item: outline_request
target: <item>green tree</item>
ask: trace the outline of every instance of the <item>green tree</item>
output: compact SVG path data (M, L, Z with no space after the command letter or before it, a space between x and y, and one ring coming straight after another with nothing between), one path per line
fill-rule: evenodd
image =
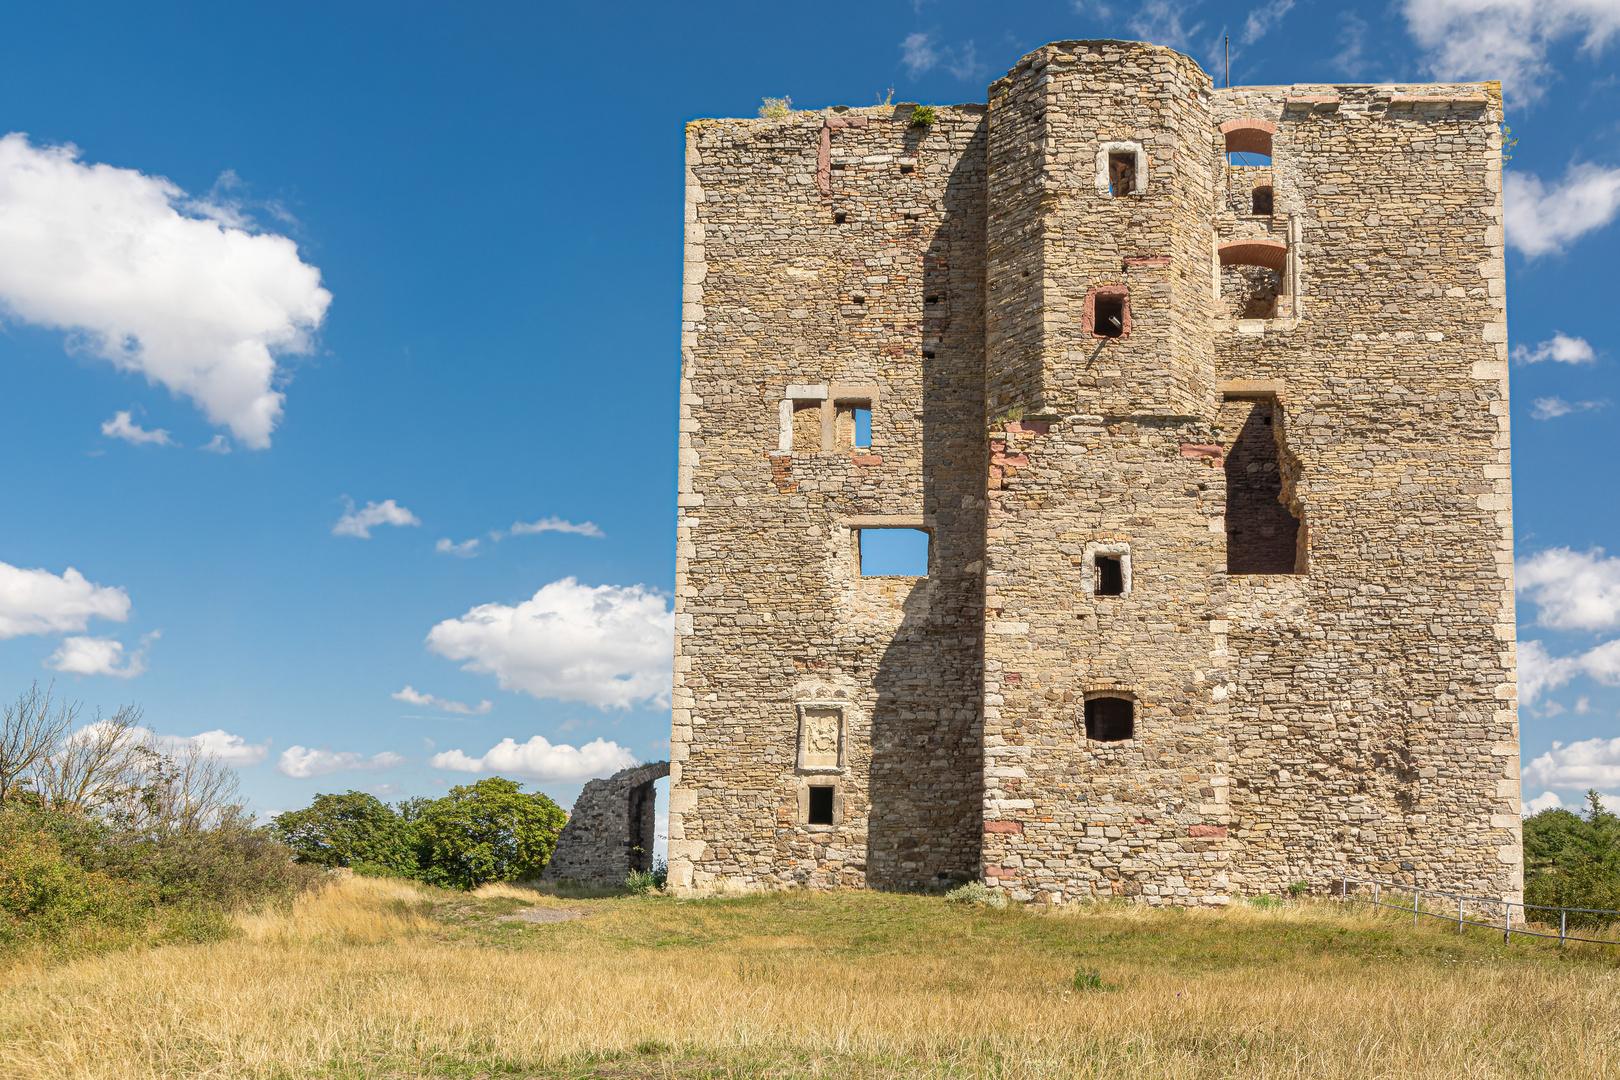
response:
M519 783L493 776L469 786L453 787L448 795L422 807L416 825L419 858L425 881L469 890L490 881L525 880L538 876L554 850L557 836L566 820L566 814L543 793L524 794Z
M344 867L375 876L416 876L418 869L412 828L396 811L370 794L351 790L344 794L319 794L308 808L279 814L270 826L275 836L293 850L296 861L331 868Z
M1563 809L1550 809L1524 819L1524 846L1526 870L1529 874L1524 895L1527 904L1557 907L1620 910L1620 816L1606 810L1597 791L1588 791L1585 817ZM1616 920L1614 916L1572 913L1568 917L1570 927L1601 926ZM1533 917L1548 918L1549 912L1538 912Z

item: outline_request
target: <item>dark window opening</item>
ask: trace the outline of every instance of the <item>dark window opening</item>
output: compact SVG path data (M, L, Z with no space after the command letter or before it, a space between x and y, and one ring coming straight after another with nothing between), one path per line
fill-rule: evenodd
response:
M834 212L834 220L835 224L841 224L845 223L847 214L844 212Z
M925 296L925 304L932 305L938 304L940 301L939 295Z
M846 163L830 163L830 170L837 170L841 171L846 169Z
M1111 194L1116 197L1132 193L1137 190L1136 165L1136 156L1134 152L1109 153L1109 178Z
M930 548L930 534L924 530L899 528L858 529L855 536L861 576L900 576L923 577L928 575Z
M1120 741L1134 738L1134 703L1131 699L1116 697L1098 697L1087 700L1085 704L1086 738L1098 741Z
M1236 433L1228 445L1224 461L1227 486L1225 513L1228 574L1292 574L1300 572L1296 565L1300 550L1301 522L1282 499L1281 450L1273 422L1275 405L1270 399L1224 401L1220 412L1224 430Z
M863 295L858 294L851 297L854 304L864 304L866 299Z
M1098 336L1117 338L1123 336L1124 328L1125 296L1118 294L1102 294L1095 299L1093 331Z
M1124 595L1124 586L1122 559L1117 556L1095 556L1095 595L1102 596Z
M901 165L900 170L901 174L909 174L914 171L914 167L909 165Z
M1252 214L1257 215L1273 215L1273 188L1269 186L1260 186L1253 189L1252 196Z
M631 870L648 871L653 867L656 830L656 795L653 783L646 783L630 790L627 816L630 865Z
M935 359L935 352L930 350L923 350L922 355L923 359Z
M809 787L808 825L832 825L834 814L834 788L829 786Z

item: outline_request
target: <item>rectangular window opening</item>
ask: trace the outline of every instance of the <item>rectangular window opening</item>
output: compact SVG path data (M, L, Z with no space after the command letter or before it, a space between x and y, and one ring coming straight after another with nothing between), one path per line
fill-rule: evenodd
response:
M1097 697L1085 701L1085 725L1087 738L1096 741L1123 741L1134 737L1134 701L1128 698L1116 697Z
M914 171L914 167L909 165L901 165L900 170L901 174L910 174Z
M868 400L837 401L834 424L834 449L847 450L869 448L871 444L871 408Z
M1110 152L1109 157L1109 178L1111 194L1116 197L1136 192L1136 156L1134 152Z
M796 401L793 404L792 431L792 452L797 453L811 453L821 451L822 445L821 402L813 400Z
M1124 577L1121 557L1115 556L1100 556L1095 556L1095 596L1115 596L1124 594Z
M1274 198L1274 189L1270 186L1258 186L1252 190L1252 214L1262 216L1268 216L1273 214Z
M900 576L923 577L928 575L931 537L926 530L899 528L865 528L856 531L861 576Z
M844 224L847 216L845 212L840 211L834 213L833 218L835 224Z
M813 786L808 789L809 797L808 816L807 823L811 825L832 825L834 814L834 788L830 786Z
M933 350L922 350L922 357L925 359L934 359L936 354Z
M1095 299L1094 320L1094 333L1099 336L1117 338L1123 336L1124 324L1125 296L1117 294L1102 294Z
M1225 523L1228 573L1274 575L1303 573L1300 563L1301 522L1281 497L1283 452L1274 423L1275 403L1269 400L1229 399L1222 404L1220 417L1224 430L1231 433L1223 464L1226 477Z

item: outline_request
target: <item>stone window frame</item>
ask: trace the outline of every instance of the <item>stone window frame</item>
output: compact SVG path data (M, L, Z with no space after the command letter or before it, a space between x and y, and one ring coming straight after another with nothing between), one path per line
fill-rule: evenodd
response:
M1110 141L1101 143L1095 157L1095 186L1098 193L1107 198L1115 198L1109 178L1109 159L1111 154L1128 152L1135 154L1136 185L1130 196L1144 195L1149 185L1149 172L1146 152L1142 142L1134 141Z
M808 700L794 703L798 732L796 742L795 773L805 776L841 776L847 771L848 732L850 720L850 704L841 700ZM837 765L806 765L809 726L807 712L811 710L820 711L834 711L838 714Z
M1133 586L1131 550L1129 542L1094 542L1086 543L1081 564L1081 582L1083 594L1092 599L1125 599L1131 594ZM1097 597L1095 560L1098 555L1120 558L1123 589L1119 595L1103 598Z
M880 387L874 384L788 384L779 405L779 429L777 453L793 453L793 417L798 403L818 402L820 410L821 436L819 452L840 452L865 453L872 447L852 447L840 449L835 446L835 422L837 406L841 403L865 402L874 419L873 443L876 441L875 420L880 398Z
M800 780L797 792L797 827L812 832L829 832L839 828L844 824L845 814L843 785L838 777L806 776ZM828 788L833 790L831 824L809 824L810 797L809 793L812 788Z
M1087 290L1082 311L1082 333L1095 338L1111 340L1122 340L1128 337L1132 328L1132 321L1129 286L1122 283L1107 283L1094 286ZM1096 316L1095 311L1097 300L1105 296L1112 297L1117 296L1122 299L1122 321L1121 332L1117 338L1097 333L1095 327Z
M838 524L848 531L847 539L849 563L855 582L903 579L932 582L934 575L876 575L863 577L860 572L861 561L860 557L859 534L862 530L893 529L905 529L925 532L929 538L928 564L931 572L934 568L937 534L936 521L933 515L912 515L891 514L887 515L853 515L841 518Z

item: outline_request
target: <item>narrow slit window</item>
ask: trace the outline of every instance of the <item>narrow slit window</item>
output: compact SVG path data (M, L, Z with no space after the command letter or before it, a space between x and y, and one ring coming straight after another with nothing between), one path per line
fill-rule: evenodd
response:
M1117 596L1124 594L1124 579L1122 562L1120 556L1104 556L1100 555L1095 557L1095 596Z
M1109 181L1111 194L1116 198L1137 191L1136 155L1132 152L1110 152L1109 157Z
M1086 736L1089 740L1109 742L1126 740L1134 737L1134 701L1128 698L1116 697L1097 697L1085 701L1085 720Z
M869 400L837 401L834 425L834 449L844 451L871 447L871 409Z
M859 529L856 534L861 576L927 576L929 568L930 536L926 530L898 528Z
M1125 296L1117 294L1105 294L1097 297L1095 304L1094 335L1112 338L1122 337L1124 330Z
M807 823L811 825L832 825L834 816L834 788L830 786L815 786L809 788L809 799Z
M1273 214L1273 188L1268 185L1254 187L1252 194L1252 214L1259 216L1268 216Z

